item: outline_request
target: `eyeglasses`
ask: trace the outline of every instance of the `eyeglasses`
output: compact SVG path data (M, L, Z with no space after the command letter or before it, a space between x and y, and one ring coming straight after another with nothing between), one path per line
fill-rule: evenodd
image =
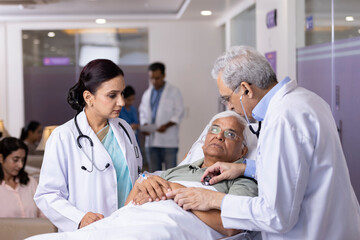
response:
M224 130L224 136L225 138L233 140L240 139L240 136L238 134L231 130ZM208 132L212 134L216 134L215 135L219 134L222 130L219 126L213 125L211 126L210 127Z
M227 96L220 96L221 100L220 101L222 104L227 105L227 104L230 100L231 97L235 90L233 90L231 94Z
M230 99L232 95L238 88L237 86L233 91L232 89L232 93L230 95L226 96L220 96L221 100L220 101L222 104L227 105L230 101Z

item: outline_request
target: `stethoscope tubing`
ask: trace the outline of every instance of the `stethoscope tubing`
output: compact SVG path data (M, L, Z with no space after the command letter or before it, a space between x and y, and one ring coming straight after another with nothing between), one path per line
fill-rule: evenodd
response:
M251 132L255 135L256 135L257 138L259 138L259 136L261 128L261 121L258 122L258 128L256 132L251 125L246 113L245 109L242 102L242 98L244 94L243 93L240 97L240 102L245 118L249 128Z
M75 126L79 134L76 140L77 142L78 147L82 150L87 158L91 163L92 165L91 170L88 170L85 166L81 166L81 169L90 172L92 172L94 167L99 171L105 171L110 165L110 163L107 163L103 169L98 168L94 161L93 150L94 145L92 140L91 137L88 136L83 134L82 131L81 131L77 121L77 117L80 113L80 112L75 115L74 120ZM87 155L83 149L83 148L80 141L83 137L84 138L89 141L91 148L91 158ZM139 151L137 147L133 143L128 132L121 122L118 122L119 125L123 130L127 136L131 144L134 148L134 151L136 158L139 158Z

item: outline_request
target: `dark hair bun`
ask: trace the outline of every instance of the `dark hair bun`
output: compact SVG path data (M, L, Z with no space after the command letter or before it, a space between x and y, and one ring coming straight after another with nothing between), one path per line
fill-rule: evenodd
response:
M68 95L67 101L69 104L74 110L81 111L85 105L85 103L82 95L83 91L83 87L80 86L80 82L78 82L69 90Z

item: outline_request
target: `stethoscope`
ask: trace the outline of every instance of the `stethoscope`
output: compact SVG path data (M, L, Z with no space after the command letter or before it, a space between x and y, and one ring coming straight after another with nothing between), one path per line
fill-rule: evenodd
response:
M243 95L247 95L249 91L250 90L245 90L245 92L241 95L240 100L241 106L244 113L245 118L248 126L251 132L256 135L257 138L259 138L259 136L261 128L261 121L258 122L258 128L256 132L251 125L246 113L245 109L242 102Z
M92 165L91 170L88 170L85 166L81 166L81 169L88 172L92 172L94 167L99 171L105 171L110 165L110 163L106 163L106 165L102 169L97 167L97 166L94 161L93 153L93 149L94 145L92 139L88 136L83 134L78 125L77 121L77 117L80 112L76 114L74 118L74 122L79 135L77 138L77 144L80 149L82 149L82 146L80 142L81 139L84 138L89 141L91 148L91 158L83 151L87 158L91 163ZM131 144L133 145L136 158L139 158L139 152L137 146L134 145L132 141L128 132L121 122L118 122L119 125L123 130L126 134Z

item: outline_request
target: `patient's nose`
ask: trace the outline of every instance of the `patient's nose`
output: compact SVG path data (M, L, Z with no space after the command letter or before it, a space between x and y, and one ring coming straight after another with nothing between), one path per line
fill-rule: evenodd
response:
M221 141L224 141L225 139L224 135L224 131L220 131L217 135L216 133L216 138Z

